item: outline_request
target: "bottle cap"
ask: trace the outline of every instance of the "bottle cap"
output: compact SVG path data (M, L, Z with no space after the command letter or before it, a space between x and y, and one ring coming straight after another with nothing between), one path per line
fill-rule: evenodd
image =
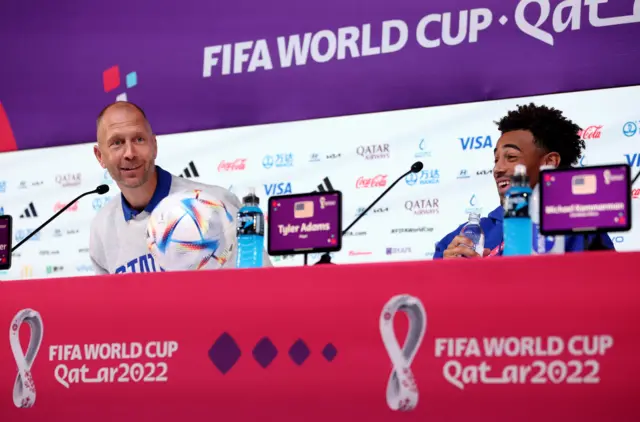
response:
M249 194L244 197L243 198L243 203L248 203L259 204L259 199L255 193L255 188L250 186L249 190Z
M519 164L515 166L515 170L514 175L517 176L525 176L526 174L526 169L525 165L521 164Z

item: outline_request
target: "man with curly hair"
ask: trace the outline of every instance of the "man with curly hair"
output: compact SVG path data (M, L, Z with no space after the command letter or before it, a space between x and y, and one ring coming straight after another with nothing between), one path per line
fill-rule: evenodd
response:
M579 136L580 127L564 116L560 110L532 104L518 106L517 110L511 111L497 123L501 135L494 151L494 165L493 174L502 204L517 164L525 164L531 187L538 183L540 166L547 164L560 168L567 168L577 164L585 147L585 143ZM465 258L481 257L472 248L472 242L467 238L459 234L465 222L437 243L434 259ZM500 255L503 247L503 220L504 208L500 205L479 222L485 234L485 245L484 256ZM607 234L587 236L587 245L597 245L597 249L614 250L613 243ZM585 243L583 235L565 236L565 252L583 252Z

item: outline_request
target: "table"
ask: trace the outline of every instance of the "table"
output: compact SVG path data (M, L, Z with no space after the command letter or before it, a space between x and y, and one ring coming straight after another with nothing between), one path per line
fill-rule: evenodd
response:
M11 341L0 341L0 416L7 421L249 421L458 421L481 420L504 421L633 421L640 415L640 361L640 275L635 264L640 261L640 253L597 252L562 256L424 262L121 275L0 283L0 324L24 347L37 339L38 320L42 323L42 341L34 360L12 350ZM28 318L24 324L14 323L16 315ZM399 350L408 334L407 349ZM37 332L30 332L30 320Z

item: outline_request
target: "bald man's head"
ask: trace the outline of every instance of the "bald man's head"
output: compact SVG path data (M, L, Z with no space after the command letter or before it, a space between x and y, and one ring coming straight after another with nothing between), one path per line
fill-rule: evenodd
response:
M137 111L146 123L150 128L150 124L145 113L142 108L135 104L131 102L123 101L117 101L110 104L103 108L99 114L96 121L96 127L98 132L100 129L100 125L105 115L109 111L116 108L130 108L133 110Z

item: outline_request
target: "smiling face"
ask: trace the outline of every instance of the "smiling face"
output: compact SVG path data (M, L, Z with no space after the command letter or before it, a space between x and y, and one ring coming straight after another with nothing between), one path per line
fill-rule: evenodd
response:
M503 199L504 195L510 187L511 178L515 171L515 166L519 164L525 165L530 182L530 186L533 187L538 183L539 171L540 166L547 164L557 167L560 163L560 157L558 153L554 152L547 152L541 148L536 144L532 132L525 130L514 130L503 134L498 141L494 153L494 166L493 173L501 200Z
M107 169L113 179L121 189L125 188L132 189L140 187L146 184L154 174L155 168L155 161L157 154L157 143L149 124L140 111L133 106L125 103L120 104L116 103L104 113L99 124L97 134L98 144L94 149L95 155L102 167Z

